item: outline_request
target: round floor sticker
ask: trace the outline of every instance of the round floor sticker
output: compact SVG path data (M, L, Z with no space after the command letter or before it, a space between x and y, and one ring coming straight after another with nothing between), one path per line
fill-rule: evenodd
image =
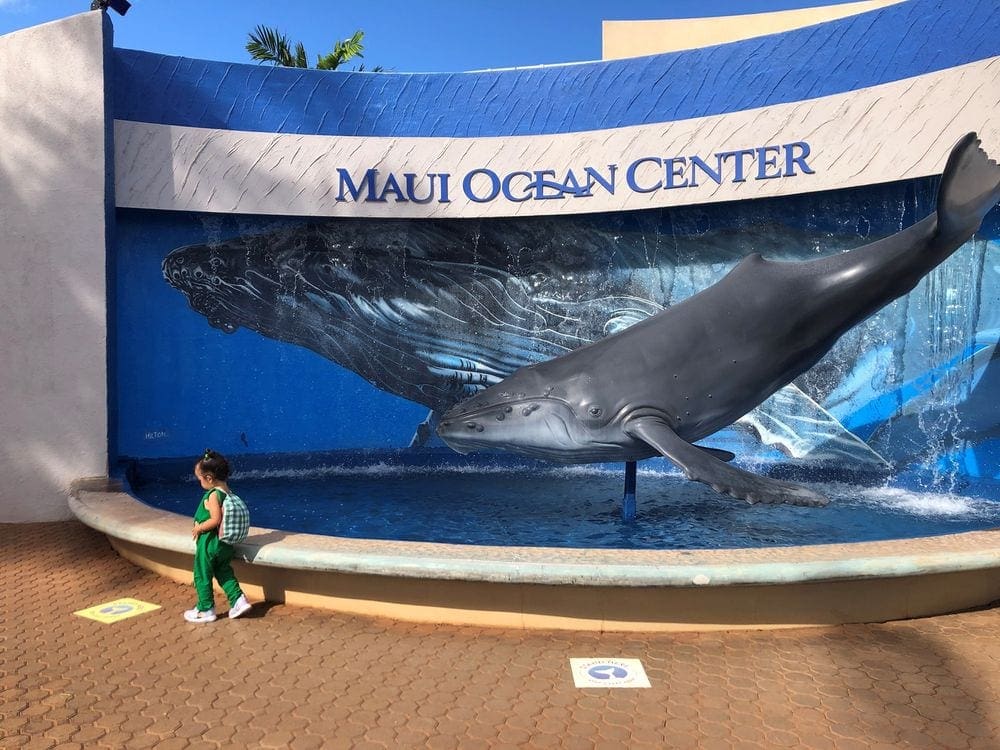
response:
M614 687L649 688L650 684L639 659L598 658L570 658L575 687L596 687L605 688Z
M628 677L629 673L627 669L621 666L614 664L598 664L588 668L587 673L590 677L600 680L621 679Z

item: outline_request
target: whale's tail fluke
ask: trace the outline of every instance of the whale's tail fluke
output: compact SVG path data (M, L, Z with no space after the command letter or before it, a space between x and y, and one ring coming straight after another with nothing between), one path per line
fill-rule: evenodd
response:
M938 232L944 237L959 238L962 243L978 230L987 213L1000 201L1000 166L982 150L980 138L973 132L965 135L953 148L943 172L937 202Z

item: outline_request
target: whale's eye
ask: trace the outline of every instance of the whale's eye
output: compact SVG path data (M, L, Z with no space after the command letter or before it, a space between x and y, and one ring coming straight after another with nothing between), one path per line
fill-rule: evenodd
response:
M602 408L598 406L591 406L588 411L589 415L596 418L602 416L603 412Z

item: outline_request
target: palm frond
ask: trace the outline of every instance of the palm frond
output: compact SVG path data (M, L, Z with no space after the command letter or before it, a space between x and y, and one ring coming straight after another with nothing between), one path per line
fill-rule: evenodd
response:
M262 63L267 62L278 66L304 68L308 68L308 57L303 42L297 42L293 53L289 38L274 28L259 24L248 36L246 48L252 59ZM357 30L351 37L337 42L330 53L318 56L316 70L335 70L344 63L355 58L363 58L364 43L364 30ZM387 69L376 65L370 72L381 72ZM354 70L363 72L367 68L362 64Z
M286 36L275 29L262 25L258 25L253 32L249 33L246 48L252 59L262 62L269 62L275 65L294 67L294 62L290 52L289 40Z
M342 64L357 57L363 57L363 41L364 34L363 30L358 30L350 38L336 42L332 52L319 57L317 63L317 69L330 70L335 70Z
M363 57L364 44L363 46L364 31L359 29L348 39L335 43L334 52L340 54L343 62L345 62L356 57Z
M295 61L295 67L302 68L308 68L308 64L306 52L303 43L298 42L296 46Z

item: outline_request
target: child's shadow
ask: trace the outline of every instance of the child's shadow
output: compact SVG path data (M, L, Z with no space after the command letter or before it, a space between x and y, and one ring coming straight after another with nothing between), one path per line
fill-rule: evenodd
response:
M261 547L281 541L288 536L288 531L272 530L267 532L248 536L243 542L238 545L238 552L247 562L252 562L257 553Z
M268 611L275 606L282 606L283 602L276 602L265 600L263 601L257 601L253 602L251 609L239 617L239 619L256 619L265 617Z
M262 547L281 541L287 537L288 532L272 530L263 533L250 535L241 543L237 547L236 559L253 565ZM271 608L282 605L284 601L283 590L280 594L269 585L263 584L265 601L253 602L253 607L240 618L243 619L250 618L252 619L263 618Z

